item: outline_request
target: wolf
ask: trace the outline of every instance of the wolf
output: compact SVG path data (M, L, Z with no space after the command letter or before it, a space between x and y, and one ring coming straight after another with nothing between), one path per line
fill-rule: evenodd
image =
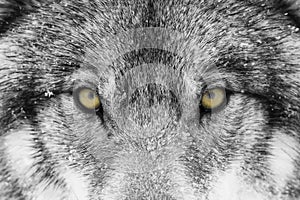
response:
M271 200L300 200L300 0L281 1L277 0L187 0L183 1L167 0L80 0L76 1L62 0L0 0L0 200L7 200Z

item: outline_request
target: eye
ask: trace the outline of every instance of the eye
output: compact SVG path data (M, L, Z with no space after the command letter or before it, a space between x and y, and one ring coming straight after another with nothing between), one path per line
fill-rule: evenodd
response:
M74 100L79 107L80 108L84 111L87 112L92 112L98 109L101 105L100 99L98 94L94 90L87 88L80 88L76 90L75 91L74 96Z
M215 89L210 89L204 92L204 93L201 100L201 104L203 108L207 111L216 110L214 109L219 109L223 108L226 104L226 92L224 88L213 88Z

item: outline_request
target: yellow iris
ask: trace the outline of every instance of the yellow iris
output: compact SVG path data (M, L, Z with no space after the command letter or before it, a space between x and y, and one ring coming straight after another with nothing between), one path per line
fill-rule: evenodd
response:
M226 99L226 93L224 89L220 88L214 88L216 89L211 89L205 92L202 98L201 102L202 106L206 109L213 109L217 108L222 105L224 105L224 103Z
M80 90L78 94L78 99L81 105L87 109L97 109L100 105L100 99L96 92L92 90L87 88L84 88Z

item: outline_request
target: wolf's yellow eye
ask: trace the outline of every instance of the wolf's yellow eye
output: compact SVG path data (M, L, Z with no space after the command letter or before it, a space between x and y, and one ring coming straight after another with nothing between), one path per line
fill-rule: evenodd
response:
M226 101L226 93L225 89L221 88L215 88L213 89L207 90L203 95L201 101L201 105L206 109L210 110L218 108L223 105Z
M87 88L81 88L77 90L75 96L76 94L75 99L79 105L85 109L90 110L95 110L100 107L100 99L97 93L91 89Z

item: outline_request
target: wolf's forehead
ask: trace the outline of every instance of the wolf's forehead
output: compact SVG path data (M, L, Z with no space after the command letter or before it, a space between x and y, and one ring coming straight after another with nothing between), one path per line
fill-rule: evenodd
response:
M81 25L82 31L73 34L86 42L83 58L83 64L96 70L104 79L108 79L113 76L117 80L126 80L126 76L134 76L134 79L147 80L144 76L152 77L150 81L158 81L167 80L160 77L149 76L154 73L151 68L143 68L143 66L151 63L152 67L157 64L161 74L175 73L173 77L178 77L186 73L190 80L199 79L208 79L203 82L209 82L217 76L217 79L226 79L227 82L238 79L240 74L254 74L258 82L266 82L265 73L257 73L262 67L264 70L266 65L271 65L270 60L277 58L277 54L273 49L276 44L264 42L265 37L255 31L249 31L245 27L246 24L240 20L234 21L219 8L209 12L202 9L198 5L197 10L190 6L184 13L184 6L177 9L176 6L166 5L165 9L171 11L166 13L157 7L152 15L164 26L150 27L143 27L143 21L148 20L146 16L135 13L134 16L137 21L135 26L129 26L129 21L124 20L127 16L129 20L134 15L123 13L115 13L105 10L105 16L103 12L95 13L96 20L87 22ZM110 14L115 14L110 23L103 29L99 28L107 21ZM234 82L236 90L245 85L244 80ZM185 20L192 23L185 23L176 15L183 14ZM253 84L253 80L247 80L251 88L259 86ZM125 85L130 86L129 82L119 82L119 85ZM124 10L130 10L130 8L123 7ZM275 32L279 28L272 28ZM152 20L151 25L156 25ZM261 92L266 88L261 87ZM152 10L146 6L146 10ZM262 57L261 52L266 56ZM254 23L253 28L257 27ZM268 86L268 82L264 85ZM184 73L177 73L179 71Z
M208 39L203 38L203 36L189 34L186 32L177 31L172 29L160 27L145 27L143 28L130 29L125 31L121 31L117 34L107 36L93 41L93 45L86 45L85 54L85 60L90 64L96 67L107 66L111 65L113 62L124 61L130 62L124 67L130 68L129 64L138 64L144 61L149 63L154 58L153 62L161 61L165 64L171 61L179 61L184 57L185 61L190 61L199 62L210 57L214 56L216 44L208 43Z
M98 72L100 76L114 76L117 81L123 80L127 77L136 79L138 78L153 81L173 81L175 76L177 78L184 76L187 72L197 79L205 77L209 77L209 74L203 75L209 71L216 70L215 60L218 56L218 50L214 44L205 42L202 36L188 34L185 32L176 31L171 29L158 27L146 27L132 30L127 30L116 35L106 37L98 40L97 45L87 45L85 50L84 61L82 65L92 69Z

